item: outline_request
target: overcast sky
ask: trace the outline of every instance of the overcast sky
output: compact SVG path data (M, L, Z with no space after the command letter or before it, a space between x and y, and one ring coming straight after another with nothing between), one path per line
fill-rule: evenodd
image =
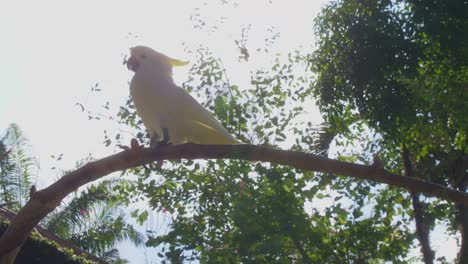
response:
M193 55L185 52L184 47L195 49L200 44L208 47L220 57L228 71L231 81L240 84L248 83L248 70L271 61L267 58L259 58L241 66L236 60L234 40L240 39L244 27L251 25L248 42L255 47L263 46L265 38L270 37L273 32L280 32L280 37L271 49L276 52L286 53L295 49L312 50L313 39L313 20L325 0L280 0L248 0L225 4L221 0L157 1L0 1L0 59L0 133L12 122L17 123L31 141L35 155L40 159L41 169L37 183L41 189L56 179L57 175L50 167L59 166L65 169L73 167L74 162L91 154L95 157L101 157L112 151L102 145L104 129L113 129L109 122L90 122L74 103L78 102L92 104L108 100L115 105L123 104L128 95L128 82L132 74L121 64L130 47L137 45L147 45L172 57L187 60ZM456 246L447 247L444 234L433 234L434 248L446 248L445 254L449 259L456 255ZM143 263L144 254L128 247L121 247L122 255L135 263ZM182 69L174 73L178 83L184 82L187 72ZM103 90L99 98L89 92L97 82ZM64 159L59 165L49 156L64 153ZM207 22L207 26L201 30L194 27L199 22L198 18ZM321 120L316 112L310 116L316 121Z

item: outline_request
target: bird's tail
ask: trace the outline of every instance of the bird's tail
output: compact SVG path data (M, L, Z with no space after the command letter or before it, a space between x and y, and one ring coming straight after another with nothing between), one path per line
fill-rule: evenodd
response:
M193 130L197 133L194 133L193 143L204 144L240 144L243 143L233 137L224 127L220 126L215 128L199 121L195 121L196 128Z

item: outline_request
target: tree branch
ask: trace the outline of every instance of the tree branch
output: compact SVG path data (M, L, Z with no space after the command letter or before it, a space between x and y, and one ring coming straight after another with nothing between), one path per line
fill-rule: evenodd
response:
M29 201L21 210L0 239L0 255L4 255L21 245L28 237L31 231L37 224L41 220L58 206L63 198L81 186L114 172L127 169L156 161L165 160L196 159L239 159L253 161L261 161L290 166L298 169L309 170L348 176L387 184L404 188L414 192L418 192L452 201L459 204L468 205L468 194L436 184L391 173L378 166L369 166L349 163L322 157L312 154L294 151L287 151L252 145L208 145L185 144L173 146L164 146L157 149L139 148L134 148L91 162L76 170L67 174L50 186L34 193Z

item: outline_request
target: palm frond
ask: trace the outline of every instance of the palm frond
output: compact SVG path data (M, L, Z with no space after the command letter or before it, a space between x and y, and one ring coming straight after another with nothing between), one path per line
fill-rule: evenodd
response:
M116 243L125 240L131 241L134 245L141 246L144 242L144 236L131 225L126 222L123 214L113 219L108 219L107 221L103 222L96 226L83 231L83 232L75 234L70 237L71 241L84 249L96 254L101 255L115 247Z
M99 182L98 184L92 185L78 194L76 193L70 202L59 210L53 213L45 220L44 225L47 229L62 237L67 238L69 234L76 232L80 232L81 229L86 229L86 226L89 221L84 221L85 217L90 214L90 210L94 212L93 216L96 216L98 211L101 216L96 218L96 221L101 222L100 218L104 217L103 212L99 211L109 211L105 207L114 208L119 205L112 190L115 185L119 184L120 180L109 179Z
M330 145L336 135L327 123L322 123L313 127L312 128L312 142L310 142L310 148L315 154L320 155L326 157L328 156Z
M3 199L14 199L18 202L18 206L22 206L29 198L29 191L34 182L34 178L37 174L39 167L37 160L33 155L32 148L29 141L25 136L17 124L12 123L7 129L5 134L2 138L2 149L0 150L3 161L1 165L2 170L0 182ZM14 210L19 209L19 208L10 208Z

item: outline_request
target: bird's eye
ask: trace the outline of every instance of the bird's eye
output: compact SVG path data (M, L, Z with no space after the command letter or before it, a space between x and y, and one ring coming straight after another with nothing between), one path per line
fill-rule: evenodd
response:
M145 59L146 57L145 53L144 55L143 53L140 57L141 59Z

